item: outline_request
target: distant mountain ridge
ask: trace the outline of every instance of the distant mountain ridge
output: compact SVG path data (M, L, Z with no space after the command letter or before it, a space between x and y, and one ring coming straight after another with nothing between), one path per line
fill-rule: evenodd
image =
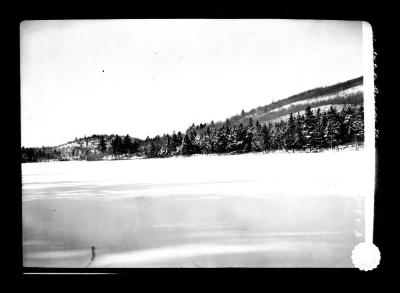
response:
M315 99L322 96L333 95L340 95L340 92L363 85L363 77L361 76L356 78L329 86L324 87L320 87L306 91L300 93L278 101L265 106L267 111L270 111L283 106L297 102L309 99Z
M319 107L327 108L333 104L339 111L344 105L363 105L363 76L355 78L328 86L311 89L271 103L267 105L254 108L246 112L244 110L239 114L232 116L228 118L231 124L236 125L242 124L246 125L251 117L254 121L258 120L262 124L271 122L281 119L279 118L287 119L290 113L296 113L304 111L307 106L310 105L312 109ZM219 121L214 124L218 126L224 123L223 121Z

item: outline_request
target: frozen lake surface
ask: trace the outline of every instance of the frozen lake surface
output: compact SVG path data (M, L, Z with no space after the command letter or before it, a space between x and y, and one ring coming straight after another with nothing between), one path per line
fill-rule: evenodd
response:
M282 267L352 267L351 252L355 245L364 240L364 217L363 208L366 189L364 171L367 167L365 151L344 150L319 153L296 153L250 154L223 156L204 156L118 161L77 161L22 164L23 256L24 267ZM96 246L96 257L90 264L91 246Z

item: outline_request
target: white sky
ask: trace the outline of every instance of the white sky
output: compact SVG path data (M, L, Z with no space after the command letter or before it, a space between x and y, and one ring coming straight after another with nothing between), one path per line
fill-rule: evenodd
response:
M324 86L354 78L362 75L362 22L279 20L76 20L64 21L26 21L21 24L21 136L23 146L58 145L85 135L100 134L126 134L140 138L186 129L190 124L221 120L245 110L260 106L318 86Z

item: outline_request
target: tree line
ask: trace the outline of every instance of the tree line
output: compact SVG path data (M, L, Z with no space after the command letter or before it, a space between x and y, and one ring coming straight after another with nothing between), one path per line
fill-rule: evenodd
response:
M40 148L28 148L22 147L21 150L21 160L23 163L26 162L33 162L46 161L57 160L61 160L61 152L53 148L49 147L44 147L44 146Z
M361 144L364 140L364 110L362 106L358 107L350 105L344 107L339 112L333 105L326 111L312 110L311 106L307 106L304 112L298 112L295 116L292 112L287 119L261 124L258 120L254 121L251 116L245 123L236 124L228 119L222 123L214 124L214 122L190 126L185 133L178 132L170 134L158 135L152 138L148 137L144 140L133 139L129 135L123 136L114 135L110 140L108 136L96 136L98 143L96 151L99 157L106 155L112 155L117 157L127 155L134 155L152 158L157 157L166 157L178 155L240 153L281 150L292 151L310 150L310 151L336 147L346 144ZM43 159L59 159L63 156L56 150L52 153L50 149L22 149L23 161L39 161Z
M180 134L165 135L146 139L142 148L142 153L149 157L163 157L175 155L241 153L280 150L292 151L301 150L317 150L327 148L333 148L345 144L358 144L364 142L364 107L345 106L340 112L333 106L323 113L319 108L313 111L309 105L303 113L290 114L288 119L261 125L258 120L254 121L250 116L247 124L232 125L228 118L219 128L212 121L210 125L202 124L196 126L193 124L184 135Z

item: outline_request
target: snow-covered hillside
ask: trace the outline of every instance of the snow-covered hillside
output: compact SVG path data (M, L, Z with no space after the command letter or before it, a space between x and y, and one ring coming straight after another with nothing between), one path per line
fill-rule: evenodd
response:
M347 98L352 96L355 94L361 93L362 95L363 89L363 85L359 85L352 88L346 89L346 90L335 93L320 96L309 99L304 100L291 103L274 109L268 112L275 112L279 111L283 109L287 109L293 106L298 105L309 105L309 104L318 102L327 101L333 100L339 97L343 98ZM328 107L331 105L324 105Z
M241 123L245 125L249 121L250 117L254 121L258 120L261 123L275 122L281 119L286 119L290 113L296 114L303 111L309 105L314 109L320 107L321 111L328 109L331 105L340 110L346 105L359 106L363 104L363 78L359 77L348 81L325 87L317 88L306 91L287 98L282 99L264 106L261 106L231 117L231 123L238 125ZM224 123L222 121L217 123Z
M111 146L111 142L115 137L115 135L93 135L89 137L77 138L64 144L54 147L54 149L60 152L62 160L74 160L87 159L88 155L91 156L103 156L99 149L100 137L103 137L105 141L105 145L108 150Z

